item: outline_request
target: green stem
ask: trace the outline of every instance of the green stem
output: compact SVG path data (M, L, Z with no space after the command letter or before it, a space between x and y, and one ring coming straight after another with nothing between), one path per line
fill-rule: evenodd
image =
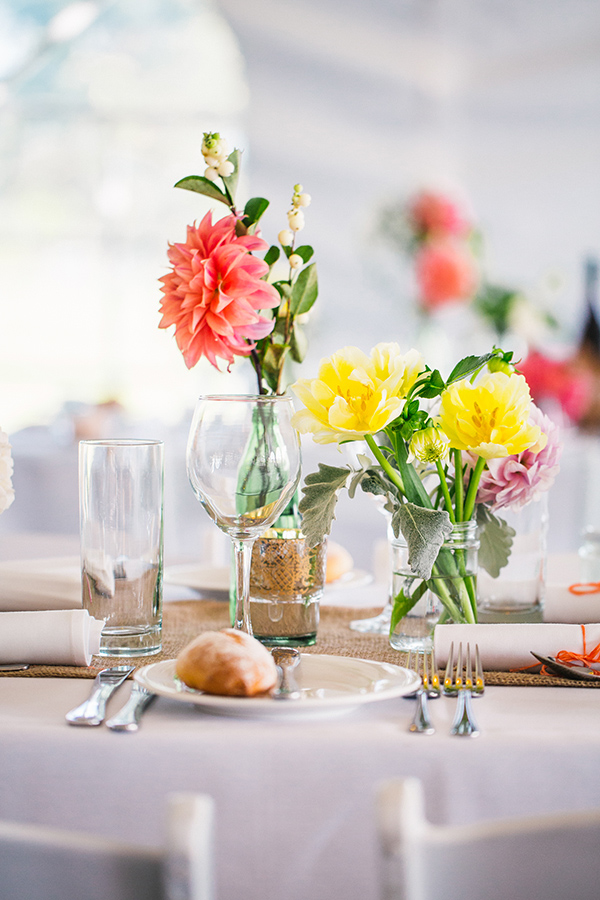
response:
M365 434L365 441L388 476L393 483L403 495L406 495L404 485L399 474L390 464L371 434Z
M464 493L463 476L462 455L460 450L454 448L453 452L454 456L455 474L455 492L456 514L456 521L463 521L463 501Z
M486 463L485 459L479 457L471 476L465 500L464 513L464 521L469 521L473 514L479 482Z
M447 482L443 467L439 459L436 462L436 467L440 481L440 485L444 498L446 509L450 517L452 524L455 524L456 520L455 514L453 509Z

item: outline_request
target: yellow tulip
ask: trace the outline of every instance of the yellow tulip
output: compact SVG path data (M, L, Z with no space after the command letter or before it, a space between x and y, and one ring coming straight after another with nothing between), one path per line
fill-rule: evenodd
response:
M449 439L451 447L461 450L468 450L485 459L501 458L518 453L535 446L541 449L545 446L547 438L540 428L529 421L531 399L527 383L523 375L496 372L485 374L473 385L467 378L452 384L442 393L439 420L439 424Z
M300 379L291 387L306 408L296 413L292 421L300 433L311 433L316 443L330 443L363 439L366 434L374 434L383 429L400 414L404 405L404 399L423 368L421 357L415 349L401 355L399 345L392 343L380 343L372 351L370 357L356 347L346 347L322 361L316 379Z

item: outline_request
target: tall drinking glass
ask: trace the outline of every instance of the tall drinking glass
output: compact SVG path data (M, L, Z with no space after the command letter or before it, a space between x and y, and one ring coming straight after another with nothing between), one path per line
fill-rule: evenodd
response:
M285 396L212 395L199 398L190 430L187 449L187 472L193 490L209 515L222 531L229 535L235 548L237 597L234 627L252 634L249 610L249 585L253 541L275 522L295 492L300 476L301 457L299 435L290 422L294 411L291 397Z
M127 440L80 441L79 461L81 546L83 605L95 617L107 620L101 635L100 656L130 656L154 654L161 650L162 619L163 531L163 444L159 441Z

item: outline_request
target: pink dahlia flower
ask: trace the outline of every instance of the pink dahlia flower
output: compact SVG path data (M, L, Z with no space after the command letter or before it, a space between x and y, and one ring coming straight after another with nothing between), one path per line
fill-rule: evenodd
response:
M412 226L416 232L422 236L461 236L467 232L469 226L456 205L442 194L427 191L423 191L416 196L409 205L408 213Z
M477 274L473 258L458 245L450 241L438 241L424 244L416 256L416 276L422 305L429 311L453 302L465 301L473 297L477 284Z
M264 261L251 255L251 251L265 251L269 244L254 235L235 236L236 217L230 214L214 223L209 211L199 225L187 226L187 242L171 244L167 253L173 269L159 280L163 282L160 329L175 325L175 338L187 367L191 368L204 356L218 369L218 357L231 365L236 355L248 356L255 345L253 341L268 335L274 326L274 320L259 315L257 311L278 306L281 298L274 287L261 280L269 268Z
M495 511L505 508L518 510L531 501L539 499L540 495L551 487L559 470L558 462L562 451L560 440L560 429L533 404L529 420L541 428L547 437L546 447L536 453L534 447L519 454L497 459L488 460L480 481L477 496L477 502L483 503Z

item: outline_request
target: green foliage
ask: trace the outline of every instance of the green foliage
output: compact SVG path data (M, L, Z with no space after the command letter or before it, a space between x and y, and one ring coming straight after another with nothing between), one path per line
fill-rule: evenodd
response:
M248 228L256 224L269 206L269 201L264 198L258 197L253 197L246 204L244 210L243 224Z
M302 245L302 246L295 248L292 252L290 247L291 252L301 257L305 264L309 262L312 257L314 253L313 248L309 245Z
M234 165L234 170L230 176L222 177L222 180L229 195L232 205L235 205L235 199L239 177L241 154L238 149L234 149L232 153L228 156L228 160Z
M346 483L350 471L349 467L339 468L319 463L318 471L306 476L302 490L303 496L299 504L299 510L302 516L302 530L310 546L316 546L330 531L334 516L338 492Z
M277 245L272 245L269 249L265 255L264 260L267 264L270 267L278 261L280 257L280 249Z
M476 373L484 367L496 354L495 350L482 356L468 356L459 361L450 374L447 383L448 385Z
M218 188L213 182L203 176L189 176L178 181L174 187L191 191L202 194L229 206L229 201L225 193Z
M392 520L392 527L397 537L400 530L406 541L408 548L408 561L412 571L419 577L425 579L430 578L432 569L444 541L450 536L453 527L448 513L444 510L438 510L428 509L408 502L398 506L394 513Z
M507 565L511 552L513 542L516 532L506 521L496 516L486 507L482 504L478 504L476 510L480 544L478 555L478 563L493 578L497 578L502 568Z
M310 310L317 299L318 293L318 284L316 264L312 263L300 271L298 276L292 287L291 293L290 306L291 312L293 316L304 314Z

